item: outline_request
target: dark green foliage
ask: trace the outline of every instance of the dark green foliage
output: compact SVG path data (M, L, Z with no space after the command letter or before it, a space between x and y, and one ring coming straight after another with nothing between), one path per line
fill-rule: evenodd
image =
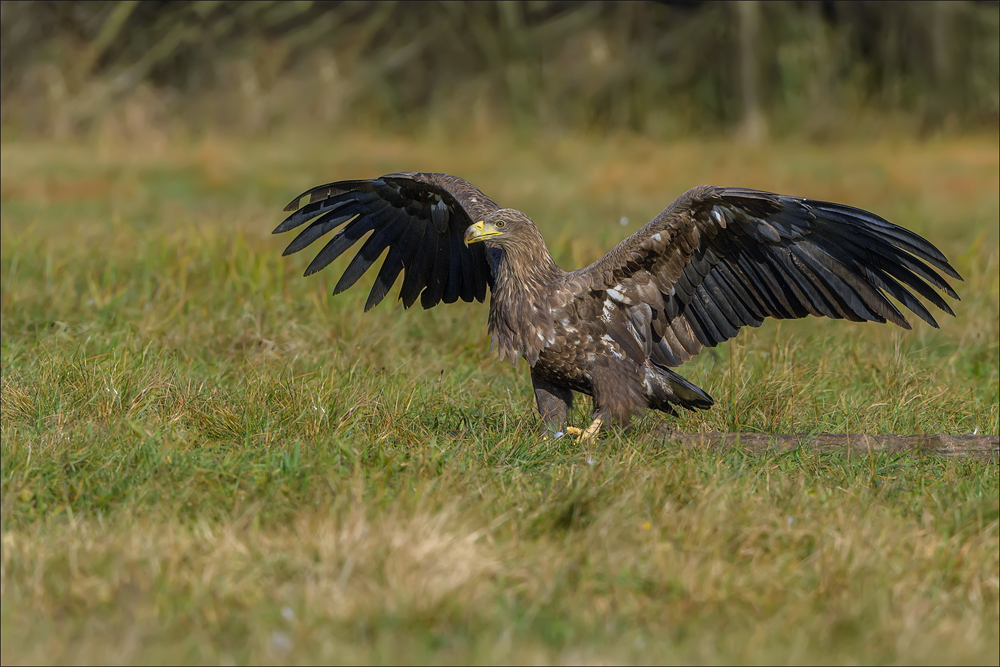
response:
M761 112L774 133L822 137L862 132L873 113L888 113L914 131L995 128L1000 114L1000 13L995 2L758 3L742 12L738 3L610 2L181 2L4 2L2 17L3 121L20 132L71 132L101 129L109 110L121 114L127 133L174 126L179 118L198 129L267 131L309 121L319 133L332 124L385 126L401 129L474 127L500 120L524 129L537 126L632 130L666 138L722 131L747 126Z

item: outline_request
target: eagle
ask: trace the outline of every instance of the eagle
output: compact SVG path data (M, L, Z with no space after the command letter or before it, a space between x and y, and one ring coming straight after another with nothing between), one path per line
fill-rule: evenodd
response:
M586 268L567 272L556 264L537 226L524 212L500 206L464 179L441 173L395 173L372 179L339 181L315 187L296 197L285 209L290 214L272 233L284 233L311 221L286 248L283 255L294 254L341 226L305 269L306 277L322 269L367 236L335 286L334 295L349 289L385 253L364 311L380 303L403 272L399 296L405 309L419 301L424 309L444 303L490 299L488 330L501 359L526 359L540 417L548 433L590 439L608 422L624 426L645 408L676 415L676 406L692 411L710 408L715 401L704 391L673 370L703 350L733 338L745 326L759 327L765 318L792 319L814 316L912 326L889 297L935 328L939 324L914 292L950 316L955 314L938 292L960 299L939 271L956 280L962 279L939 250L923 238L872 213L846 205L743 188L700 186L687 191L640 229ZM584 429L565 425L575 391L593 397L592 423Z

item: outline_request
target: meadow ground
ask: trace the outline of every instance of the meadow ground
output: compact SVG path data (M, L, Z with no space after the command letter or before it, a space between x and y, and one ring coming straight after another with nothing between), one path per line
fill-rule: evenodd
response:
M998 433L1000 169L996 136L943 143L735 148L723 142L658 144L632 137L525 139L504 136L473 141L364 137L241 143L221 140L144 146L5 143L2 147L2 554L0 618L2 662L263 662L800 663L994 663L1000 661L1000 488L996 462L883 455L773 454L679 448L663 439L663 415L653 414L585 449L568 439L540 441L525 365L513 368L488 352L485 305L462 304L405 312L391 300L364 315L365 284L333 299L329 293L345 262L305 280L307 256L280 257L288 238L269 236L289 198L317 183L403 170L446 171L467 177L500 203L532 214L565 268L587 264L696 183L740 185L847 203L872 210L931 239L964 277L954 319L941 314L939 331L913 318L914 330L820 320L767 324L693 360L682 371L718 400L713 410L668 422L675 429L767 432ZM588 401L579 401L573 420L585 422Z

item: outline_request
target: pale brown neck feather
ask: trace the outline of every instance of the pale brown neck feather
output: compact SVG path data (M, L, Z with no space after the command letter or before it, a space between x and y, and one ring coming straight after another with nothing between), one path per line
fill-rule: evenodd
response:
M559 286L566 273L555 262L536 229L534 234L525 234L515 241L508 240L503 246L487 242L487 252L495 277L490 309L489 326L494 344L498 346L501 358L508 357L515 361L515 354L522 355L533 365L545 343L554 335L550 299L553 289Z

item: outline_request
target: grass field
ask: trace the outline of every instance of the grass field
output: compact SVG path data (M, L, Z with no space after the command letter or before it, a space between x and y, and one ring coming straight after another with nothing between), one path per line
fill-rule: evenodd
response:
M474 141L365 137L241 144L216 141L138 146L5 143L2 147L2 555L0 619L2 663L264 662L797 663L997 663L1000 658L1000 487L997 463L887 455L771 454L677 448L664 440L662 424L684 431L998 433L1000 161L996 136L945 143L735 148L723 142L660 145L629 137L527 139L505 136ZM502 204L526 211L537 221L562 267L577 268L607 250L689 187L701 183L755 187L862 206L906 226L938 244L963 276L955 319L942 314L938 331L911 317L913 330L821 320L769 323L693 360L682 371L716 398L715 409L670 421L655 413L585 449L568 439L540 441L525 364L513 368L488 353L485 305L460 304L406 312L390 301L362 315L371 275L348 294L329 296L344 261L309 279L299 277L310 257L280 257L287 239L269 236L289 198L316 183L404 170L445 171L465 176ZM582 400L572 419L583 424L590 402Z

